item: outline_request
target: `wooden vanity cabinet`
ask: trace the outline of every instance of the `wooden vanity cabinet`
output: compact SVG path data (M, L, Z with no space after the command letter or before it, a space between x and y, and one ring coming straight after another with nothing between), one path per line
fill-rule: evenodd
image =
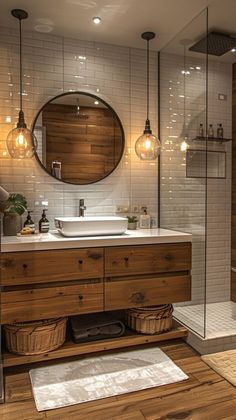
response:
M191 266L191 243L181 243L179 244L163 244L144 246L128 247L115 247L105 249L105 310L125 309L126 308L147 306L191 300L191 278L190 274Z
M98 248L16 252L2 254L1 264L2 268L1 323L3 324L89 313L183 301L191 300L191 243L177 243L175 244L160 244Z

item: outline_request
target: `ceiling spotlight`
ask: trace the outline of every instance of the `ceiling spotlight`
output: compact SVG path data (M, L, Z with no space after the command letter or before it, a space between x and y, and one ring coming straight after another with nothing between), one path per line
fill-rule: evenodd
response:
M95 25L96 24L97 25L101 23L101 18L97 16L96 17L92 17L94 18L92 19Z

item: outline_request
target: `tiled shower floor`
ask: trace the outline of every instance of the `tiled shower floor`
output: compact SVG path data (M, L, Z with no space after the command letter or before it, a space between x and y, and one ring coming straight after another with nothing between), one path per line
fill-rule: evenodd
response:
M226 302L210 303L206 305L206 338L208 339L236 335L236 302L227 301ZM174 311L174 315L177 320L183 323L190 328L202 336L204 332L204 307L203 303L198 305L191 305L180 307L175 307Z

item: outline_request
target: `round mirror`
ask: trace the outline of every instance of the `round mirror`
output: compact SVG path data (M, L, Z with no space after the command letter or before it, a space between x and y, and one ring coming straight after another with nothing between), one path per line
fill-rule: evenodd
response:
M105 101L94 95L83 92L70 92L55 97L48 102L41 108L36 117L33 124L33 130L38 140L37 157L40 163L50 175L65 182L75 184L88 184L96 182L108 176L118 166L123 154L125 141L124 138L124 131L120 119L114 110Z

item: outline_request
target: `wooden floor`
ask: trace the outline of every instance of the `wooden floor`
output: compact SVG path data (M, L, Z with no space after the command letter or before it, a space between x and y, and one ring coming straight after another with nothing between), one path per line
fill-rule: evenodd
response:
M88 420L153 420L157 419L166 420L218 420L223 419L236 420L236 389L202 362L200 356L182 340L165 343L159 345L166 353L190 377L187 381L123 395L106 399L39 413L36 410L32 396L30 382L27 367L8 368L5 375L6 397L6 403L0 406L0 420L25 420L36 419L65 420L69 419Z

